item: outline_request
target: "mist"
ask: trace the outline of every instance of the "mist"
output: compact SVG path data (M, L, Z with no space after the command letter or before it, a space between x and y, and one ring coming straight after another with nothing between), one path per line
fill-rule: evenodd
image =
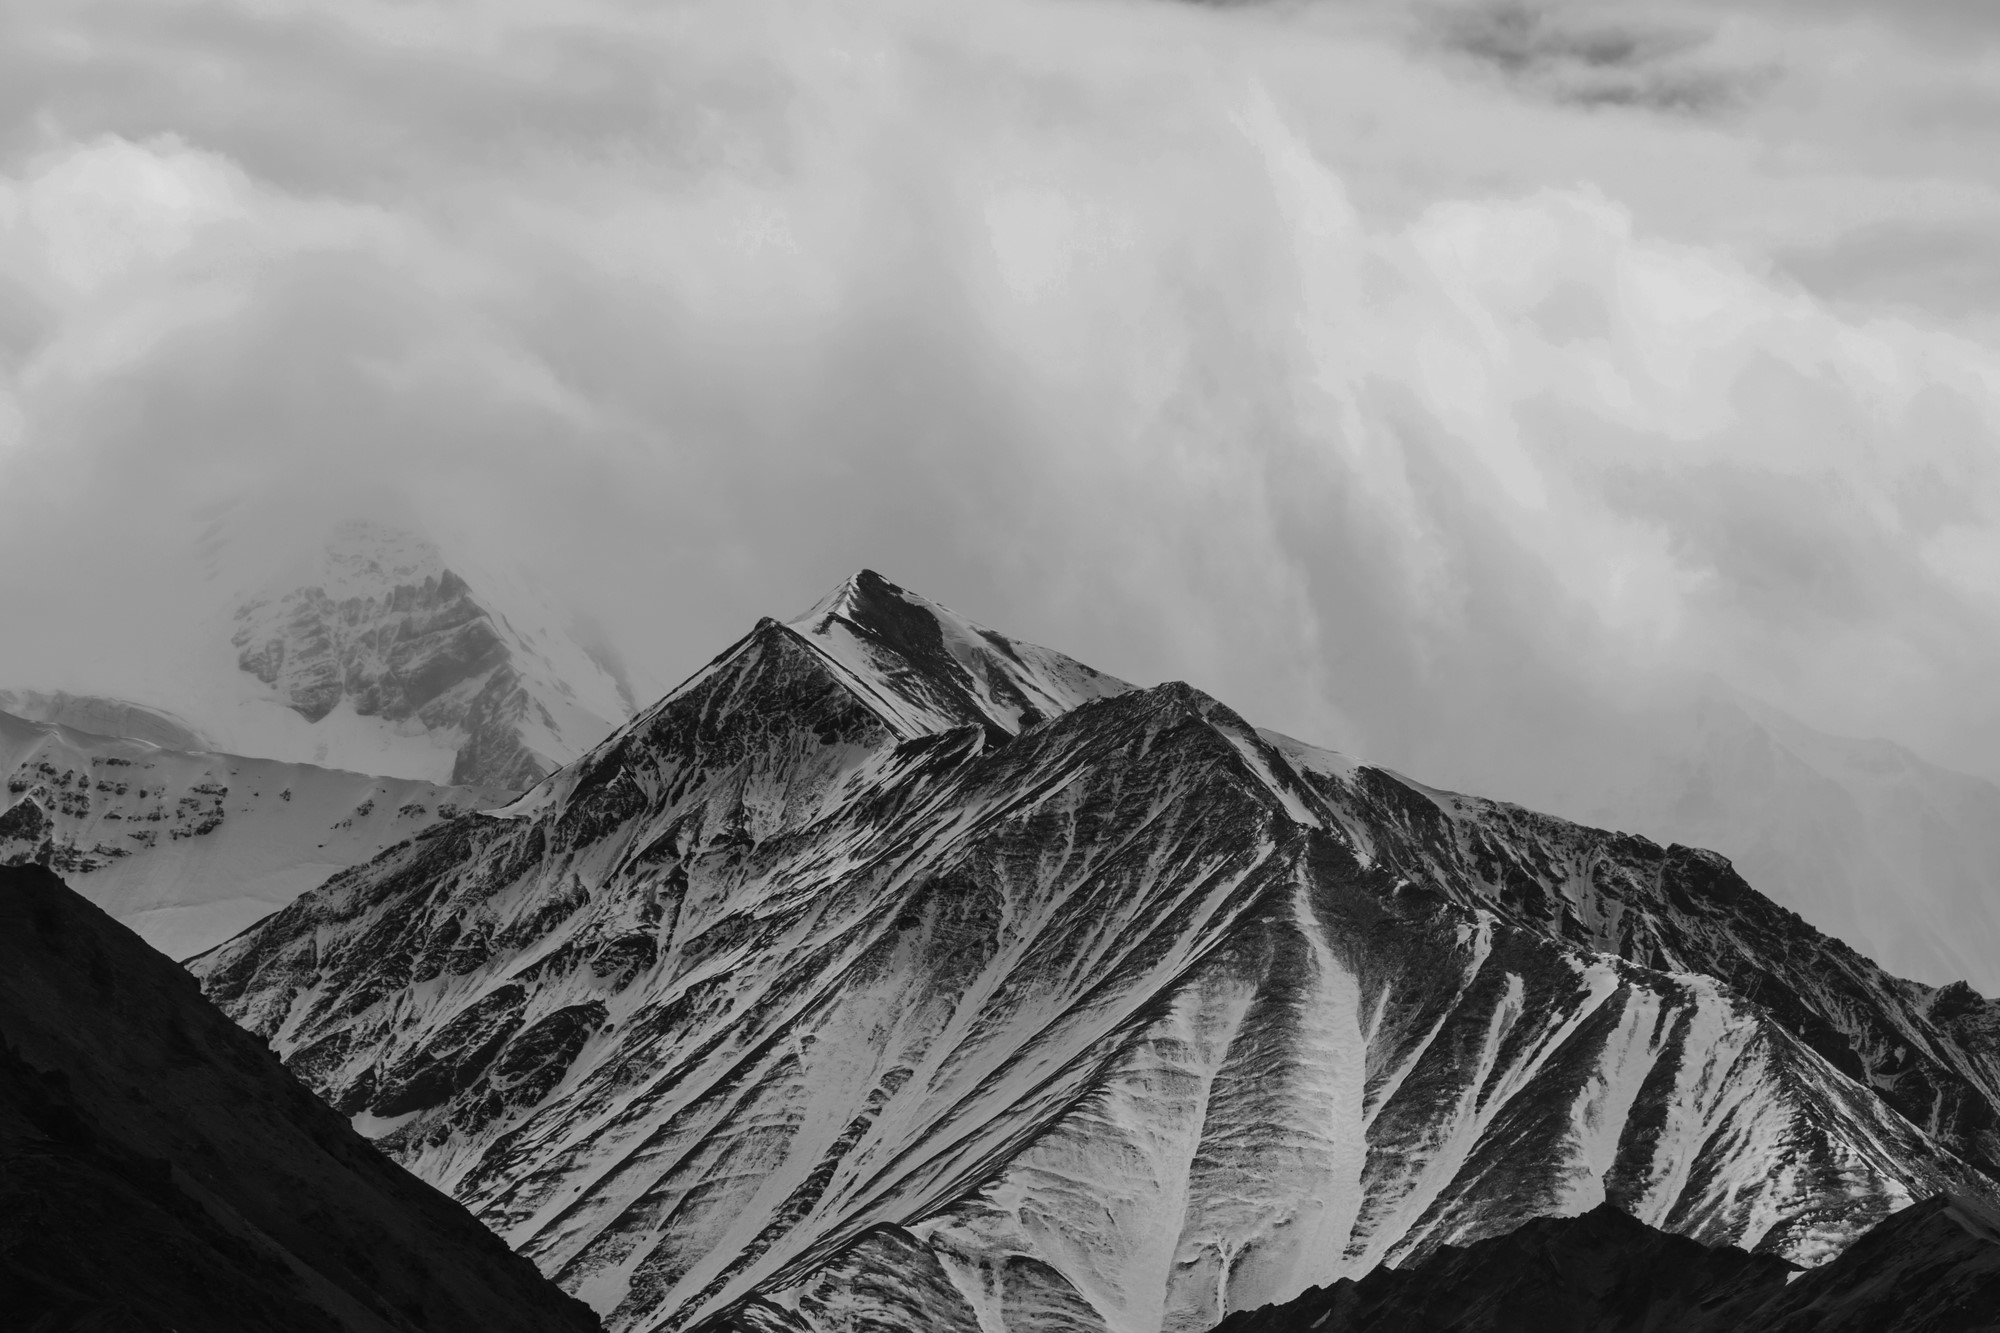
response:
M279 530L385 510L526 570L616 648L642 697L662 692L766 614L790 615L863 565L978 619L1137 681L1188 679L1264 724L1441 782L1500 786L1634 741L1673 698L1714 686L1769 702L1835 734L1889 737L1959 769L2000 776L2000 109L1991 74L2000 30L1975 6L1173 4L1038 0L698 0L654 8L527 1L502 5L14 4L0 20L0 682L144 695L146 669L207 605L197 535L225 508Z

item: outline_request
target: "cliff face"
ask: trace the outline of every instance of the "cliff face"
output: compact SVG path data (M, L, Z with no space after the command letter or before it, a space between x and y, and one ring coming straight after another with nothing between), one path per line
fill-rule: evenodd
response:
M8 1327L207 1331L276 1328L352 1333L403 1331L586 1333L596 1321L457 1206L386 1159L289 1075L268 1048L213 1009L187 975L38 867L0 869L0 1299Z
M1720 859L1458 798L1265 732L1184 684L1141 690L976 626L865 573L795 623L766 622L671 695L510 807L427 830L192 964L208 994L413 1171L446 1189L619 1329L685 1328L714 1318L752 1329L1192 1329L1328 1282L1608 1201L1646 1222L1696 1239L1817 1264L1888 1212L1940 1189L1992 1190L1966 1156L1991 1157L1995 1084L1989 1004L1897 981L1754 894Z

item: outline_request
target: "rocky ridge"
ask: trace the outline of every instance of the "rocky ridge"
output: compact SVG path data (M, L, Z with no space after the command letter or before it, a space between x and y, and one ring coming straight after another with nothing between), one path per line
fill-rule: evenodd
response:
M1328 1282L1606 1202L1671 1232L1810 1264L1824 1261L1881 1216L1944 1188L1988 1196L2000 1083L1991 1003L1898 980L1759 897L1719 859L1449 795L1267 732L1184 684L1140 690L977 626L864 572L798 622L767 621L665 699L508 808L441 826L330 883L192 966L212 998L410 1169L448 1191L620 1330L688 1327L1189 1330Z

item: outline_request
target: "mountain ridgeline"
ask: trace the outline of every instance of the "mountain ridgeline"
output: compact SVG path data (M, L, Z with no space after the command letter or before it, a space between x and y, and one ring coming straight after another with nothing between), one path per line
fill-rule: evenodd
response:
M1228 1315L1605 1203L1660 1230L1805 1266L1823 1263L1884 1216L1942 1191L1991 1201L2000 1154L2000 1009L1967 989L1902 982L1758 895L1720 858L1445 793L1266 731L1183 683L1140 689L980 627L864 571L798 621L765 621L667 697L509 806L429 827L190 964L208 995L412 1172L451 1194L618 1330L1207 1330Z

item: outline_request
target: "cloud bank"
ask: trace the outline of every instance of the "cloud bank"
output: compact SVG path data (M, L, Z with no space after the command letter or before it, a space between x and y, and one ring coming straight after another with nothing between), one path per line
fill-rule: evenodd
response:
M989 622L1136 679L1188 678L1269 724L1434 778L1490 786L1620 741L1622 721L1704 681L1776 703L1831 731L1892 737L1968 770L2000 767L2000 273L1995 29L1982 8L1765 5L1197 6L1081 0L693 0L675 5L290 3L10 5L0 36L0 679L134 693L202 594L193 534L220 500L292 521L390 503L528 567L611 639L645 690L662 690L765 612L788 614L863 564Z

